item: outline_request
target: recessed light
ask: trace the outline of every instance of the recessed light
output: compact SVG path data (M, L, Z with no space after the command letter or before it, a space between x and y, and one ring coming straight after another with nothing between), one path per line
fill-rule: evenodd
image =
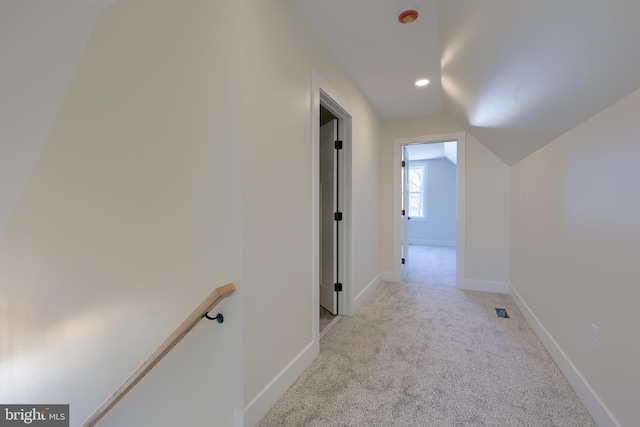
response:
M428 85L429 84L429 80L427 79L418 79L420 80L416 80L415 85L418 87L423 87Z

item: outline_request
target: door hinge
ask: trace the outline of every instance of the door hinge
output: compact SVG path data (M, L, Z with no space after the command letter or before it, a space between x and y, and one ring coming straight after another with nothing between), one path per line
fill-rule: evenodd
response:
M401 164L402 167L405 167L406 166L406 162L404 161L402 161Z
M405 216L405 212L404 208L401 212L401 215L404 216Z
M337 212L335 213L334 214L334 220L337 221L342 221L342 214L341 212Z
M336 140L335 143L335 149L337 150L341 150L343 147L343 141L339 140Z
M402 264L404 265L405 263L405 258L402 258L401 263Z
M342 292L342 283L335 283L334 286L334 291L337 292Z

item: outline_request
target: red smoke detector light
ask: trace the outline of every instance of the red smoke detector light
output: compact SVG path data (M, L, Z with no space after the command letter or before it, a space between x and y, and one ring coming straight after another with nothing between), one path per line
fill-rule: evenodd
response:
M418 17L418 11L412 8L408 8L400 11L398 17L398 21L403 24L406 24L414 22Z

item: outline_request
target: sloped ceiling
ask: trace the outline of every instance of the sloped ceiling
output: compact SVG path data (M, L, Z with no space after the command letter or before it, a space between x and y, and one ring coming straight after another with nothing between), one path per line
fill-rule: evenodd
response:
M310 27L360 88L382 118L393 118L425 115L443 111L510 165L515 163L634 90L640 87L640 0L413 0L408 4L401 0L290 0ZM1 0L0 5L0 59L3 77L0 82L0 237L1 239L26 184L101 8L112 4L116 0ZM408 5L415 6L421 14L416 22L406 25L397 22L397 13ZM418 90L412 83L419 77L430 78L431 85Z
M368 0L292 0L302 16L368 98L381 117L417 116L442 110L477 138L510 166L517 162L636 89L640 87L640 0L603 1L599 0L419 0L406 4L400 1ZM415 23L403 25L396 21L397 11L408 5L416 5L421 15ZM410 86L421 74L431 79L433 84L423 90Z
M444 91L444 111L509 164L515 163L628 94L640 86L640 2L636 0L622 1L576 0L555 1L495 0L444 0L438 2L440 27L442 79Z

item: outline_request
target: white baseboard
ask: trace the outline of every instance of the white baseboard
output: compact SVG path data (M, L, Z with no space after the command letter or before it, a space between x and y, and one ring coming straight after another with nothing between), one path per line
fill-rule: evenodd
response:
M400 281L400 279L398 275L396 273L392 272L384 271L386 272L382 272L382 279L383 281L396 282Z
M379 273L364 289L364 290L359 293L354 299L352 307L353 312L369 297L382 281L383 273Z
M524 301L512 285L510 287L510 293L514 301L535 333L552 357L557 365L587 409L599 427L621 427L621 425L616 419L561 348Z
M266 414L271 408L311 363L319 353L319 343L313 341L277 375L244 409L244 427L254 427Z
M510 284L506 282L488 281L484 280L470 279L464 279L458 283L457 286L460 289L478 291L498 293L503 293L508 294L510 291Z
M408 239L408 244L412 245L435 246L439 246L456 247L456 241L454 240L448 241L450 240L438 240L418 239Z

